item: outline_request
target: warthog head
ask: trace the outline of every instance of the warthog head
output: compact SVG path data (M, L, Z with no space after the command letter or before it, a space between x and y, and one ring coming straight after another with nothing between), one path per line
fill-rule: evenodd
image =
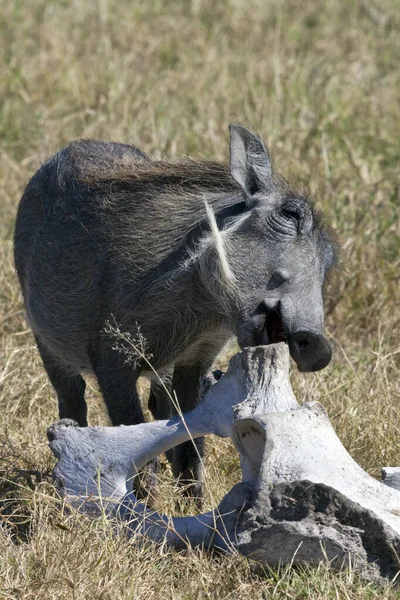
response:
M231 174L242 190L242 212L227 220L220 229L221 239L219 240L221 271L231 289L230 300L230 313L236 316L235 323L238 340L241 347L269 344L284 341L288 344L290 352L300 371L317 371L327 366L331 359L331 348L324 334L323 289L327 274L335 261L335 244L329 232L322 224L319 216L305 196L293 190L287 182L272 172L268 151L260 140L249 131L238 125L231 125L230 132Z

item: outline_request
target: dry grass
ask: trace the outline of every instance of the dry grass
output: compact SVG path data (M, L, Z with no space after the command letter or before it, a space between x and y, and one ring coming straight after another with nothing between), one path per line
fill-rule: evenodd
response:
M0 597L9 599L48 598L76 599L191 598L396 598L396 591L388 587L379 589L358 580L351 571L335 575L326 564L309 570L263 571L241 557L211 557L197 550L177 553L152 545L138 546L123 537L116 538L106 523L64 511L51 486L49 474L53 461L46 443L45 428L57 418L56 405L24 318L12 263L11 240L17 201L27 180L43 159L73 137L91 137L137 143L154 156L184 154L222 159L227 157L227 124L235 120L265 134L282 171L307 185L340 236L346 268L329 302L328 328L335 347L334 363L319 375L293 376L299 400L311 397L324 403L337 430L352 455L374 476L384 464L400 464L398 440L399 416L400 307L399 170L400 151L399 90L400 20L397 0L298 1L228 0L187 0L139 2L100 0L12 0L2 3L0 14L1 75L0 82L0 237L1 249L0 272L0 507ZM218 500L239 477L238 461L228 442L210 440L208 456L207 503ZM107 422L99 395L92 383L89 399L91 424ZM167 472L162 481L164 510L174 510L174 489Z

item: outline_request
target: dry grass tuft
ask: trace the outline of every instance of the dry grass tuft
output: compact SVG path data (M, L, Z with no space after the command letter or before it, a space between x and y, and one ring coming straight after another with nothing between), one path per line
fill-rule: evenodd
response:
M310 398L323 402L348 450L371 474L378 475L380 466L400 464L399 447L400 296L399 175L400 147L399 95L400 17L396 0L303 1L187 0L140 2L101 0L62 2L51 0L10 0L0 10L1 67L0 122L0 247L0 409L0 597L5 599L56 598L86 599L171 598L257 598L366 599L399 597L395 589L375 587L361 581L350 571L335 574L325 563L314 568L265 570L238 556L210 556L200 551L173 552L151 544L143 545L114 534L110 525L66 509L55 494L49 475L53 462L46 441L46 427L57 418L56 404L24 318L12 262L11 240L16 206L23 187L43 159L74 137L91 137L136 143L153 156L185 154L221 160L227 157L227 125L234 120L266 135L282 173L309 187L341 238L345 268L328 299L331 312L327 325L335 348L334 363L317 375L292 374L299 400ZM209 440L207 462L207 507L218 501L239 476L238 462L229 441ZM175 511L176 493L167 465L161 481L163 511ZM107 423L102 402L92 381L89 394L91 424Z

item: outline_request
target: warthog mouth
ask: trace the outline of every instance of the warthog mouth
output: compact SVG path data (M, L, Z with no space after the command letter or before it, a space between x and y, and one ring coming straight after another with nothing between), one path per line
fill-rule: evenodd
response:
M246 317L240 321L237 332L239 345L243 348L250 346L267 345L282 342L289 344L289 340L286 334L279 305L278 303L274 308L267 307L263 301L257 307L251 315Z
M267 307L264 302L258 306L245 325L239 330L238 340L241 347L273 344L281 342L288 344L291 356L297 365L299 371L304 372L316 371L325 368L331 359L332 353L330 346L322 332L299 328L291 331L284 322L279 302L274 308Z
M262 345L267 345L275 343L284 342L288 342L287 338L285 334L281 315L280 311L278 307L274 309L265 309L265 322L261 332L259 344Z

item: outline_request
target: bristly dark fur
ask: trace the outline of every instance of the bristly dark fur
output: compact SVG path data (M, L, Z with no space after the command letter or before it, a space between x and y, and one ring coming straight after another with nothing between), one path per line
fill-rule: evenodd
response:
M186 231L181 232L186 242L197 241L199 236L195 231L200 229L204 234L209 228L204 209L204 197L206 196L215 213L218 226L222 229L226 220L238 215L245 210L244 198L241 188L232 177L229 165L212 161L200 161L191 159L154 161L138 149L132 146L121 144L108 144L94 140L77 140L69 145L64 151L69 153L69 158L76 168L76 176L79 182L97 190L98 196L118 198L118 207L113 203L113 210L124 212L124 198L159 196L161 202L167 202L171 193L182 198L179 213L185 220L184 227ZM278 174L274 174L272 180L273 187L280 192L283 199L299 198L311 209L313 228L320 231L321 235L335 247L335 257L337 253L337 245L335 235L325 224L321 214L315 207L307 191L293 188L287 180ZM131 205L126 210L131 213ZM191 203L188 208L186 199Z
M209 191L218 190L218 192L235 192L241 189L231 176L228 165L211 161L197 161L189 158L178 161L155 161L151 160L137 149L133 152L131 147L121 150L117 161L113 153L108 154L108 144L93 140L78 140L68 146L70 157L79 170L79 180L93 186L114 185L141 185L147 189L155 186L159 189L168 189L173 186L174 190L184 188L187 192L201 189Z

